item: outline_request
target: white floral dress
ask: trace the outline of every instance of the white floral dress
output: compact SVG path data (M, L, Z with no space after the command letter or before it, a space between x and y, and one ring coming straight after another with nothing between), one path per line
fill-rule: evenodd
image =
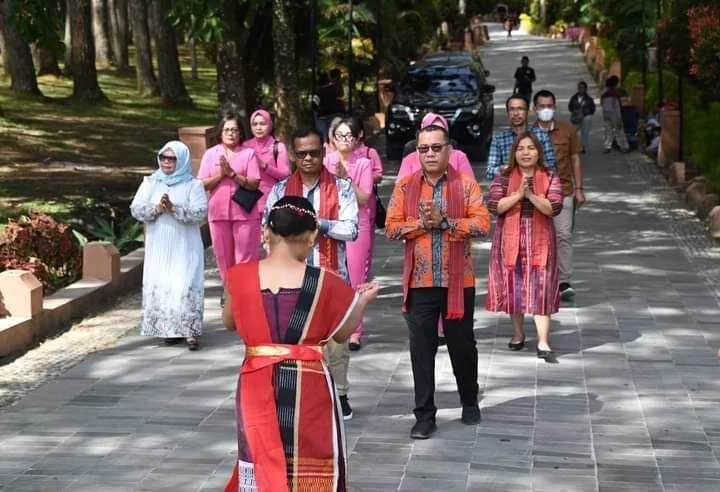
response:
M147 225L145 241L145 256L143 276L143 316L141 326L141 335L167 338L198 336L202 334L204 293L204 249L199 227L207 215L207 198L202 182L196 179L170 186L146 177L137 192L130 207L133 217ZM157 215L155 207L166 192L175 207L175 212Z

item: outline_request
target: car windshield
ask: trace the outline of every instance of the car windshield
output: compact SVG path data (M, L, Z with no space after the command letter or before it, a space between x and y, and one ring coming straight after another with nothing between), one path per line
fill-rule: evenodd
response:
M441 95L446 94L476 94L478 90L477 80L470 70L421 69L409 72L403 80L401 89L412 92L416 92Z

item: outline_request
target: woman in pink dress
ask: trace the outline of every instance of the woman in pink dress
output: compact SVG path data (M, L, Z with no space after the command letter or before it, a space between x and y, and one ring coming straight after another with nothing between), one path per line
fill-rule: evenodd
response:
M451 151L449 163L454 169L467 176L475 179L474 173L467 155L463 152L457 149ZM397 181L420 170L421 168L418 152L413 151L402 159L400 168L398 172ZM440 126L449 131L448 121L443 116L435 113L428 113L423 119L420 127L423 128L432 125Z
M550 316L558 311L560 302L556 239L553 217L562 211L563 199L559 176L548 169L543 162L542 146L534 134L527 132L518 137L511 150L509 167L494 179L489 190L488 209L498 217L494 232L490 256L486 307L488 311L505 312L511 315L514 334L508 345L511 350L521 350L525 345L524 320L525 314L533 315L537 331L537 356L549 362L556 362L549 344Z
M359 210L358 225L359 233L357 239L346 243L348 270L352 287L356 287L367 282L370 269L372 241L374 233L374 226L371 203L374 203L372 162L366 157L358 156L355 149L360 136L360 126L353 118L347 118L342 120L333 133L333 144L337 150L325 157L324 164L329 171L342 178L347 178L351 180L357 198ZM350 338L349 346L350 350L359 350L364 325L360 323Z
M260 233L260 214L257 203L249 213L231 198L239 186L251 190L258 189L260 182L260 173L255 151L241 146L242 137L239 117L234 114L228 114L222 118L218 126L218 131L220 143L207 150L202 158L197 178L202 180L205 187L209 192L208 217L210 233L220 275L224 286L227 269L238 263L258 260L259 255Z
M276 183L290 175L290 166L286 146L272 135L273 122L270 114L266 110L260 109L252 113L250 120L251 131L254 137L244 142L243 146L254 150L257 157L260 171L260 184L259 188L263 195L259 200L257 206L261 214L264 209L268 193Z

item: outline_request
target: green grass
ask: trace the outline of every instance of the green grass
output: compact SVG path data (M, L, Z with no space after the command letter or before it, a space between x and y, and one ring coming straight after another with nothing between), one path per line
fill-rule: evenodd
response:
M0 78L0 105L3 115L0 119L0 223L33 210L42 211L62 220L70 220L85 216L92 210L127 210L127 205L143 175L148 174L155 166L155 153L166 141L177 138L177 129L182 126L211 125L216 123L217 108L215 68L199 53L198 80L191 80L189 54L185 47L181 47L181 60L185 84L195 104L193 109L163 107L158 98L142 98L137 95L135 74L118 74L114 69L99 71L98 78L100 86L109 100L108 104L96 105L79 104L68 99L72 92L72 78L66 77L42 76L38 81L45 98L19 96L9 91L9 78ZM46 167L44 160L61 161L106 167L107 172L81 171Z

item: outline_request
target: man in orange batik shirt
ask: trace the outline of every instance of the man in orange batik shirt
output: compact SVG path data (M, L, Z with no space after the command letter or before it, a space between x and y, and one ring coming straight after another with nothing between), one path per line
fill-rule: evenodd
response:
M409 329L411 361L414 381L416 422L411 431L411 438L428 439L436 431L434 394L435 384L434 369L438 343L437 322L442 315L446 341L462 404L462 423L475 426L481 419L478 398L477 368L478 358L473 328L475 281L470 240L487 234L490 223L488 209L483 205L481 188L474 179L464 176L448 166L451 148L447 129L431 124L418 132L417 144L422 170L397 181L387 211L386 234L389 239L406 241L403 275L403 309Z

